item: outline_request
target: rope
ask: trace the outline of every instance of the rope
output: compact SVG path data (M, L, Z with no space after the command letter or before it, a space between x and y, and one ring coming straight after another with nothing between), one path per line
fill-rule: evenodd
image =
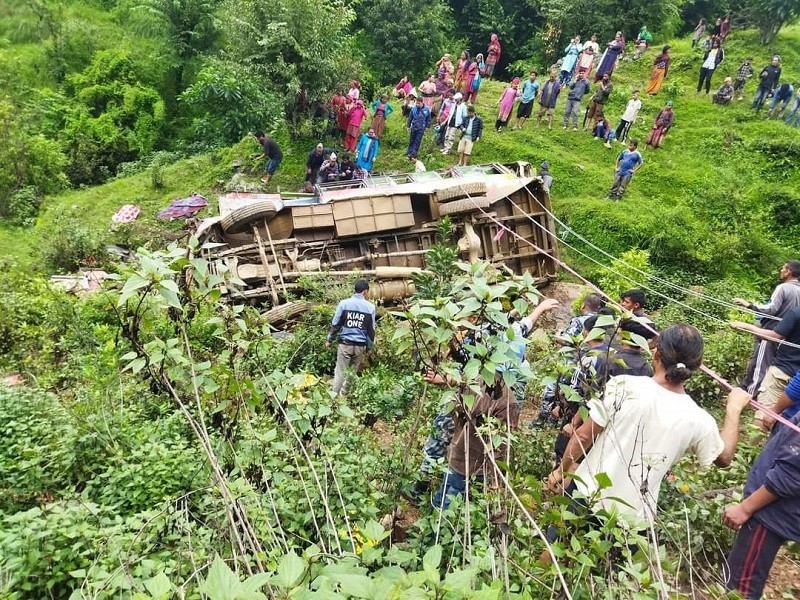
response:
M560 239L541 224L534 219L509 197L509 201L536 226L555 240L560 242L565 246L599 266L611 272L633 284L669 301L701 315L707 318L728 326L728 321L724 320L669 296L634 279L618 271ZM786 340L766 340L772 341L777 344L793 348L800 349L800 345ZM608 297L604 292L599 291L603 296ZM583 276L577 275L580 279L584 280ZM531 193L530 189L526 185L526 189ZM753 335L757 335L750 332L744 332ZM737 332L742 330L735 329Z
M553 233L526 213L523 209L509 198L510 202L535 225L548 235L552 237L574 252L580 255L602 268L613 273L636 286L646 290L668 301L679 305L704 317L727 325L727 321L671 297L635 279L616 270L612 267L601 262L595 258L588 254L560 239ZM604 292L600 291L602 295L608 297ZM577 276L583 280L584 278L579 275Z
M616 261L639 274L651 279L656 282L689 295L691 295L721 306L746 312L753 314L761 318L766 318L781 321L780 317L759 312L755 310L725 301L692 289L683 287L661 278L656 275L644 271L605 251L580 234L545 207L543 206L544 211L568 232L571 233L581 241L610 259ZM522 212L531 220L535 222L529 214ZM513 200L509 199L514 205Z

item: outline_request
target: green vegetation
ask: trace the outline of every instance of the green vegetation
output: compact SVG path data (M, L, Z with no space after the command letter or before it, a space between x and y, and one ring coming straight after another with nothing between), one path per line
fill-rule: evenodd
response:
M678 465L662 493L657 547L609 518L600 535L571 534L554 548L558 567L542 567L536 559L545 546L536 529L586 523L541 488L551 466L553 431L516 431L502 489L477 490L468 506L458 500L444 513L410 507L400 496L415 480L424 439L441 407L471 400L424 382L420 367L439 368L474 392L493 379L498 366L510 362L508 338L493 334L463 374L440 357L472 316L506 331L508 310L527 312L536 295L528 279L499 276L483 265L456 265L447 222L427 262L433 273L417 278L418 297L398 314L382 308L377 349L346 400L331 398L327 388L336 355L323 341L336 301L350 292L348 285L312 280L303 283L316 306L302 316L289 337L275 336L258 308L228 305L220 289L240 284L225 272L212 271L181 223L158 222L155 213L172 199L198 191L212 202L235 179L255 186L261 175L252 129L271 131L285 156L271 187L294 191L303 179L305 156L318 139L299 99L304 91L308 107L357 76L366 100L389 88L408 69L418 82L442 51L484 51L490 33L498 30L505 45L500 80L484 81L476 106L486 125L472 162L550 161L558 233L566 261L613 296L651 275L649 295L659 326L681 321L696 325L706 337L705 363L731 381L740 373L752 341L722 325L736 313L705 298L755 297L770 291L779 264L798 255L798 131L753 113L747 101L720 108L694 92L702 55L683 37L671 42L674 64L658 98L648 98L632 133L642 140L666 98L675 101L676 124L660 151L644 150L645 163L620 204L604 200L619 149L560 127L563 96L552 133L529 120L524 131L493 132L497 100L509 76L552 65L573 31L596 27L602 42L621 26L630 39L645 19L657 42L641 61L621 61L607 113L614 126L632 90L645 86L654 53L675 34L691 30L697 18L734 10L734 21L754 28L733 30L715 86L750 54L759 70L779 50L786 80L799 81L800 31L782 2L755 0L650 3L632 10L623 2L563 3L458 1L386 2L203 0L38 0L22 3L0 1L0 289L0 374L21 373L26 387L0 390L0 599L167 598L543 598L553 593L578 598L721 597L718 563L732 536L720 523L721 508L736 498L761 439L748 428L732 469L699 474L689 462ZM45 276L100 265L120 279L84 300L52 289ZM545 330L528 347L527 405L535 407L543 381L566 368L555 359ZM383 171L408 171L407 136L399 111L389 119L376 167ZM689 393L711 411L718 411L720 391L711 380L695 376ZM453 165L426 137L420 157L429 170ZM141 249L135 262L118 265L104 251L108 243ZM129 202L143 208L134 224L111 227L111 214ZM487 425L490 443L501 443L505 431ZM643 549L630 557L631 542Z

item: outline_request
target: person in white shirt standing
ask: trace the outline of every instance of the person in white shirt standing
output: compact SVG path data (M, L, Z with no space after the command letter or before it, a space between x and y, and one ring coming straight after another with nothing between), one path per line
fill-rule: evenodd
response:
M467 107L463 100L462 94L459 92L454 95L453 99L455 103L451 109L449 117L446 124L446 131L444 146L440 153L445 154L449 154L463 123L467 116ZM440 127L445 126L443 123Z
M619 124L616 129L616 138L618 142L623 143L628 136L631 126L635 121L642 106L642 102L639 98L640 91L638 90L633 90L631 99L628 102L625 110Z
M702 467L730 465L738 440L740 415L751 400L746 391L736 388L728 395L724 426L719 431L713 417L694 402L685 392L684 383L702 364L703 340L698 330L687 324L677 324L661 332L653 356L654 375L650 377L622 375L609 379L602 398L590 402L588 419L581 425L570 440L560 464L548 477L548 487L555 491L562 487L574 500L596 514L602 511L617 514L636 531L650 529L655 518L661 483L673 465L691 452ZM552 540L558 539L557 532L552 531Z
M700 93L704 85L706 94L710 92L711 79L715 70L724 60L724 51L720 45L719 39L714 38L711 43L711 47L705 52L700 72L697 89L698 93Z

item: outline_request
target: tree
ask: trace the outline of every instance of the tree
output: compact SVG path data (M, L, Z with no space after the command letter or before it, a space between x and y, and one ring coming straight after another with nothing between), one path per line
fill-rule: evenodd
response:
M759 29L760 41L765 44L772 43L783 26L792 22L800 17L800 2L796 0L740 0L740 6L734 7L737 16L747 25L751 25Z
M457 35L467 35L467 47L473 56L479 52L485 55L491 33L497 33L500 38L503 48L498 70L502 71L506 65L519 59L528 59L533 55L538 55L541 42L540 35L533 35L545 25L539 0L448 0L457 21Z
M43 194L56 191L67 183L61 171L67 161L57 141L35 132L23 111L8 99L0 97L0 216L21 220L34 216L38 208L39 200Z
M360 14L364 32L369 50L369 65L383 84L393 82L404 75L423 77L434 68L435 63L448 48L453 28L452 12L443 0L367 0Z
M268 3L252 0L228 0L224 7L225 54L227 59L242 64L251 73L260 77L265 90L273 92L281 98L284 112L289 122L291 133L296 134L300 116L307 112L307 100L325 97L333 88L349 78L358 77L360 68L353 55L353 43L350 27L356 16L350 4L340 0L274 0Z
M187 62L210 48L216 39L217 32L214 18L214 14L221 0L131 0L130 13L135 17L133 25L142 32L165 38L174 55L172 65L175 75L175 93L180 94L184 88L184 73Z
M627 39L632 39L644 24L653 32L663 38L671 37L680 25L680 11L686 0L666 0L662 2L641 3L635 0L554 0L541 6L550 26L561 34L556 43L554 40L549 58L557 58L567 41L576 34L586 38L594 33L598 34L601 46L612 37L617 30L622 31Z
M98 183L107 179L121 162L130 161L152 152L162 142L165 120L164 104L157 91L140 83L128 52L116 50L97 52L91 65L81 73L67 77L67 85L78 102L73 111L67 118L64 130L64 139L70 150L70 163L66 169L72 183Z
M282 116L280 98L264 90L260 82L247 68L232 62L210 59L198 74L196 82L187 88L180 98L194 113L194 128L198 137L215 144L229 144L238 141L247 134L260 129L270 130L275 128L277 120Z

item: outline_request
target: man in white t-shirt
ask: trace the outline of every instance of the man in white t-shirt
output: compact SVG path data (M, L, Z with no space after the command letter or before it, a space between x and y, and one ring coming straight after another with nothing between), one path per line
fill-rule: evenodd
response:
M620 514L634 529L645 530L655 516L661 482L669 469L687 453L693 453L701 466L729 466L738 440L740 415L751 399L744 390L736 389L729 394L724 425L719 431L713 417L695 403L684 391L684 382L701 365L703 343L699 331L688 325L676 325L660 333L653 358L654 374L652 378L622 375L609 380L603 397L590 405L589 417L570 440L560 465L548 478L548 487L556 490L562 482L573 497L582 498L593 512L604 510ZM570 486L569 479L574 472L575 482Z
M636 89L632 91L632 96L628 103L618 126L616 129L616 140L621 143L625 141L632 125L635 121L642 106L642 102L639 98L640 91Z

